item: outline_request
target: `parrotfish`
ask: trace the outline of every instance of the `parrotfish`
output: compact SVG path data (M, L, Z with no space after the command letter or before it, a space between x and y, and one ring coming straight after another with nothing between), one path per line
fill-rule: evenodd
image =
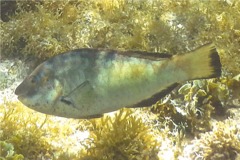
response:
M124 51L101 49L92 49L88 48L78 49L66 52L51 58L40 64L30 75L26 77L20 85L16 88L15 93L23 104L32 109L43 113L62 117L86 119L101 117L105 113L112 112L124 107L133 108L151 106L173 90L178 84L189 80L215 78L221 76L221 65L220 58L216 49L213 44L207 44L187 53L174 55L166 54L154 53L139 51Z

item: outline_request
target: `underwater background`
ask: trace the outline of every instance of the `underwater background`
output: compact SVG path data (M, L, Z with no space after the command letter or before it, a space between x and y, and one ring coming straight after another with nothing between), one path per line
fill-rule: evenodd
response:
M7 160L19 160L23 159L30 160L51 159L64 160L68 159L77 160L146 160L171 159L188 160L192 159L221 160L231 160L240 159L240 0L178 0L174 1L162 0L135 1L131 0L103 0L99 1L89 0L69 0L61 1L57 0L45 1L38 0L26 1L2 1L1 3L0 56L0 159ZM220 55L223 68L222 77L208 80L194 80L182 84L150 108L124 109L106 114L102 118L87 120L70 119L47 115L36 112L22 105L13 93L16 87L33 68L46 59L63 52L79 48L103 48L125 50L138 50L143 51L176 54L185 53L208 42L214 43Z

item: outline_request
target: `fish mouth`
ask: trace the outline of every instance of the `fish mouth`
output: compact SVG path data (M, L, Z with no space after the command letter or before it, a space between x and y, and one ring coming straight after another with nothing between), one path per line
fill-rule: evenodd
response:
M31 105L30 101L31 103L31 99L28 99L30 98L25 95L20 95L18 96L17 97L18 101L19 101L24 105L28 107L32 106Z
M16 88L14 93L16 94L14 95L20 96L21 94L19 87Z
M25 96L23 95L17 95L17 99L22 102L25 98Z
M25 102L28 97L26 90L25 92L23 92L17 88L15 91L16 96L17 94L17 99L24 104L25 104Z
M14 94L15 92L15 95L23 97L24 96L30 96L34 94L35 92L35 91L31 86L27 87L22 83L16 88Z
M19 96L24 94L25 93L27 92L23 90L25 89L22 88L24 88L22 84L22 83L16 88L14 93L16 93L14 94Z

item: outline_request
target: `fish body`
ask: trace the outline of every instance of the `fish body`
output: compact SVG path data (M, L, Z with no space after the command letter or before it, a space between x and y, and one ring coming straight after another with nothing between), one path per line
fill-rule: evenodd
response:
M42 63L28 76L24 80L16 89L15 93L23 104L37 111L47 114L70 118L95 118L100 117L105 113L117 110L124 107L141 107L150 106L155 103L161 98L167 94L180 83L188 80L217 77L221 75L221 65L219 57L215 47L211 44L207 44L189 53L173 56L166 54L151 53L135 51L129 51L123 52L115 50L87 49L79 49L67 52L53 57Z

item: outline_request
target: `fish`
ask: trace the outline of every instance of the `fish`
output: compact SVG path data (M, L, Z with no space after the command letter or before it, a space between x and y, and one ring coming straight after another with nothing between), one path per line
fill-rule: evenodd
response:
M105 49L83 48L65 52L55 56L43 62L32 71L15 90L15 94L18 96L18 100L26 106L36 111L46 114L68 118L83 119L100 118L106 113L118 110L122 108L129 108L148 107L153 105L180 84L186 81L200 79L216 78L220 76L222 67L219 55L213 43L208 43L191 51L186 53L173 55L165 53L156 53L141 51L124 51Z

